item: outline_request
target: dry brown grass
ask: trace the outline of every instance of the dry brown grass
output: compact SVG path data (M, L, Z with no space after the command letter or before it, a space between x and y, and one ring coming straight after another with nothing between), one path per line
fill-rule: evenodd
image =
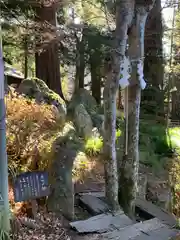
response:
M28 100L21 96L11 98L9 95L6 99L7 129L7 150L9 161L9 166L13 173L15 169L15 174L23 170L30 170L37 167L36 165L38 160L38 164L39 168L42 165L46 168L47 161L49 161L49 156L47 150L50 154L50 144L52 136L54 136L62 129L63 125L61 119L57 113L51 106L44 104L38 104L33 101ZM44 164L39 164L42 160Z

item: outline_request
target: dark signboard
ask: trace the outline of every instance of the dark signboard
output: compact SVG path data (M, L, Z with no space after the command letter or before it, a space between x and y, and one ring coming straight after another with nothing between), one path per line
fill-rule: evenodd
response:
M35 172L29 172L23 173L19 175L15 178L14 185L14 198L15 202L19 202L24 201L31 200L49 195L49 191L48 178L48 174L47 172L37 171Z

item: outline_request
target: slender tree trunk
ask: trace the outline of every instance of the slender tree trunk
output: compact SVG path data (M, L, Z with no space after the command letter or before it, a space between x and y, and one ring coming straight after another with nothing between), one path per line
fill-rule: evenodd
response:
M5 83L4 74L4 66L2 48L2 39L0 39L0 236L2 232L9 234L10 230L10 223L9 218L10 214L9 209L8 188L8 164L7 160L6 141L6 114L4 94L5 89L4 88L4 81ZM0 32L1 30L1 25L0 27Z
M97 61L97 57L96 54L92 54L90 57L90 61L91 77L91 87L92 95L96 100L97 104L101 105L101 83L100 66L100 62Z
M118 99L117 106L118 110L123 109L122 98L121 88L119 86L118 93Z
M118 87L119 83L120 71L120 65L124 58L125 54L126 47L127 41L127 34L128 28L132 21L134 4L134 0L123 0L117 2L116 9L116 24L115 39L113 47L114 50L112 56L112 61L107 77L105 84L104 93L104 118L105 116L104 125L104 160L105 170L106 192L106 196L107 200L111 206L113 212L119 211L118 194L118 177L117 170L116 147L115 145L116 141L116 94Z
M116 139L116 87L112 88L111 86L111 82L107 82L112 78L110 77L105 81L107 81L105 85L104 92L104 115L105 119L104 124L104 161L105 171L106 193L106 197L113 211L115 212L119 210L118 195L118 177L117 168L116 149L115 145Z
M27 36L25 36L24 43L24 78L26 79L28 76L28 45Z
M36 77L43 80L48 86L51 89L57 93L63 98L64 98L62 92L61 85L60 70L59 49L58 42L55 30L51 30L53 26L56 26L56 9L53 5L53 4L49 7L43 6L36 9L37 17L39 23L43 25L48 21L48 25L46 30L44 26L43 27L42 33L39 33L43 36L41 37L48 38L49 35L49 43L47 39L46 46L44 42L42 44L42 48L40 52L36 53L35 57L36 67Z
M81 45L85 44L83 42L79 42L79 40L76 41L78 41L76 45L77 50L76 59L76 69L75 86L75 91L76 91L80 88L84 88L84 83L85 67L84 51L83 48L85 48Z
M78 59L76 67L76 76L78 83L78 88L84 88L84 82L85 66L85 39L84 30L82 33L82 38L80 42L78 39L77 48L78 54L78 58L76 59Z
M180 108L179 110L180 102L180 93L179 88L180 90L179 83L179 79L177 79L176 82L177 91L173 92L172 93L172 115L171 113L172 120L179 120L180 118Z
M130 58L131 62L132 69L131 78L131 83L129 89L128 126L128 154L124 156L121 166L119 180L119 200L121 205L125 211L130 217L134 217L135 208L135 204L137 189L138 176L139 164L139 120L140 108L141 90L138 73L138 64L143 61L144 53L144 34L146 19L151 5L140 5L136 4L135 10L134 19L133 23L129 32L129 47L128 54Z

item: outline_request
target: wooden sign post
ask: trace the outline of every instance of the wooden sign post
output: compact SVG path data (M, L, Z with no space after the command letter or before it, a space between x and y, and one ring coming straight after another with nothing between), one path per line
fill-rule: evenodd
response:
M34 217L36 217L37 211L37 206L36 199L39 198L44 197L49 195L50 191L49 185L48 182L48 173L43 171L38 171L34 172L29 172L23 173L19 175L15 178L13 187L14 193L14 198L15 202L30 201L31 201L32 205L32 210Z

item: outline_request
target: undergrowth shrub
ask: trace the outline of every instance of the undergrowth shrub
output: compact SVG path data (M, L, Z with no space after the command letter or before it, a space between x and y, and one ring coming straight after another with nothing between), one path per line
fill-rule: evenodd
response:
M6 123L7 127L7 152L9 160L9 167L11 170L11 174L15 169L15 175L23 171L46 168L48 163L51 159L50 152L51 154L51 146L57 134L61 131L63 127L63 123L58 113L55 108L49 105L43 104L38 104L34 101L20 96L13 97L7 96L6 99L6 113L7 119Z
M103 139L102 137L94 136L89 138L88 138L85 143L84 148L85 153L90 157L94 157L98 156L101 152L102 154L103 144ZM122 130L118 129L116 131L116 140L118 140L118 139L121 135L121 131Z
M180 154L180 128L178 127L172 127L174 128L170 128L168 132L168 142L172 149L179 154Z
M173 154L173 150L171 145L168 139L169 139L165 126L162 124L146 120L140 120L139 146L140 152L140 160L142 163L151 167L156 171L158 171L163 168L166 164L166 158L171 158Z
M85 144L85 153L89 156L95 156L99 155L102 149L103 145L103 141L102 137L92 137L88 139L87 140Z
M162 154L164 155L168 154L171 149L168 143L167 137L166 130L165 126L161 124L153 124L147 121L141 121L140 124L140 143L141 147L148 149L152 150L155 154Z

